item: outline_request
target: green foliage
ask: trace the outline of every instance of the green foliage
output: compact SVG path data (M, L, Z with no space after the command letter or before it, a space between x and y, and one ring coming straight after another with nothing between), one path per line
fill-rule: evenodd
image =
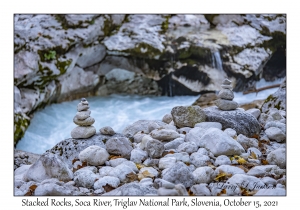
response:
M56 51L54 51L50 50L47 55L47 53L44 54L45 61L46 60L52 60L56 58Z

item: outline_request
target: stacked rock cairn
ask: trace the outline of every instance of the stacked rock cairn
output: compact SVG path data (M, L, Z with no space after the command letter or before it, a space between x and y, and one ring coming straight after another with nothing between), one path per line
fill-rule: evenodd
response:
M234 96L234 92L233 94L232 88L231 81L227 79L225 79L222 84L221 87L223 88L218 94L218 98L215 103L218 108L225 111L232 110L236 110L234 109L238 108L238 103L234 101L233 102Z
M71 131L71 137L75 139L86 138L88 138L92 136L96 133L96 130L94 126L91 125L95 122L94 118L90 117L91 112L89 109L89 105L88 101L84 98L82 98L80 103L77 106L77 111L78 111L73 119L73 122L78 126Z

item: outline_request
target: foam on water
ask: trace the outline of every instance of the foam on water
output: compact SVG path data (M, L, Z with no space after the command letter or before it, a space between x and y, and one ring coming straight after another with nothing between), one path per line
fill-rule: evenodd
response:
M164 115L170 112L174 106L186 105L190 105L200 96L178 96L172 97L162 96L158 97L146 96L134 96L113 95L105 97L95 97L87 98L90 105L91 115L95 120L94 126L98 132L101 127L108 126L112 127L117 132L121 133L125 127L139 120L161 120ZM57 143L67 138L71 138L70 133L77 126L73 123L73 119L77 111L77 106L79 100L69 102L65 102L58 104L53 104L40 111L35 112L34 116L24 136L19 142L16 147L18 149L39 154L43 153L48 149L52 148ZM275 92L279 88L273 88L256 93L252 93L245 95L236 92L234 100L241 104L250 102L254 100L267 98L271 94ZM273 82L266 82L263 80L257 83L257 88L280 83L279 81Z

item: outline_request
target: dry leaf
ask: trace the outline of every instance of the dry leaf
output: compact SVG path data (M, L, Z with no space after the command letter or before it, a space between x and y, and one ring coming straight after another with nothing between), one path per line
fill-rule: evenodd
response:
M109 192L115 189L115 188L107 184L104 186L103 187L106 192Z
M189 188L188 190L188 195L191 196L195 196L191 190Z
M261 161L262 165L268 165L269 164L267 160L262 159Z
M217 196L221 196L222 194L226 194L226 189L222 189L219 194L218 192L217 195Z
M125 176L127 177L129 182L131 182L139 180L138 177L138 175L137 175L133 172L130 173Z
M152 178L155 176L152 174L148 172L150 171L146 170L144 171L143 172L138 174L138 179L140 180L144 178Z
M109 159L111 160L119 158L123 158L122 157L121 155L110 155Z
M250 156L252 159L257 159L257 156L256 155L252 150Z
M139 171L140 169L145 167L146 166L140 163L135 163L135 164Z
M224 172L220 172L214 179L214 180L219 182L220 181L224 181L231 177L232 175L233 174L229 174Z

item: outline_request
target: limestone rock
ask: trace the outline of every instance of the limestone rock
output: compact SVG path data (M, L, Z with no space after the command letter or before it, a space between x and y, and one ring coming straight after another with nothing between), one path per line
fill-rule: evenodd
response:
M229 100L233 100L234 98L234 94L232 90L228 89L223 89L218 93L218 97L222 99Z
M107 126L104 127L100 129L100 133L104 135L111 135L111 136L115 134L115 132L111 127Z
M87 162L89 165L98 166L102 165L108 160L109 156L108 152L103 148L95 145L88 147L79 153L79 159L83 162Z
M151 131L150 135L155 139L163 141L168 141L173 140L180 137L179 133L176 132L176 131L169 129L156 129L152 131Z
M163 126L167 124L163 122L158 120L140 120L128 126L123 130L122 134L129 137L135 135L137 132L142 131L147 134L149 133L149 124L153 122L157 123L159 126Z
M217 157L214 164L216 166L226 165L230 165L231 163L230 159L225 155L221 155Z
M252 109L247 109L249 110L245 111L251 114L257 119L259 118L257 117L259 117L261 113L259 109L255 108L250 108Z
M117 188L119 186L120 182L120 180L118 178L110 176L105 176L101 178L94 183L93 187L95 190L99 190L99 188L102 192L106 192L104 188L103 187L107 185L108 185L113 188Z
M202 109L198 106L176 106L178 107L174 107L171 112L173 119L175 125L180 128L183 127L194 127L196 123L204 122L206 118L205 114Z
M70 185L65 184L62 182L60 182L56 179L49 179L44 181L39 185L38 185L34 192L34 196L70 196L83 195L79 192L78 188Z
M197 127L199 127L206 130L209 128L213 128L211 127L217 128L221 130L222 128L222 124L218 122L200 122L202 123L198 123L194 126Z
M275 93L270 95L265 101L261 108L262 113L269 113L267 112L271 109L269 108L275 108L279 110L283 110L286 111L286 80L285 78L280 87Z
M246 150L251 147L259 148L258 147L258 140L254 138L249 138L243 135L244 134L239 134L241 135L238 135L237 140L237 142L241 144L245 150Z
M177 149L177 148L180 144L184 143L184 139L182 138L178 138L174 139L175 140L169 142L165 144L164 145L165 150L176 149Z
M234 129L237 133L238 134L242 134L248 137L252 137L254 135L258 135L260 132L260 127L259 123L256 118L252 115L240 109L233 110L229 111L222 111L220 110L216 107L210 107L203 109L206 115L206 121L211 122L218 122L222 124L222 129L230 128Z
M204 167L200 167L196 169L193 173L194 177L195 177L195 181L197 184L204 183L208 183L212 182L215 177L214 171L211 167L205 166Z
M197 196L211 196L211 193L209 189L207 184L201 183L202 184L193 185L190 189L193 194Z
M160 158L162 155L164 150L164 146L163 143L157 140L153 139L152 139L148 141L146 145L145 150L148 154L149 157L152 158Z
M127 138L123 137L112 137L114 138L110 138L106 143L106 149L108 152L109 153L115 155L120 155L125 158L128 159L130 159L130 155L133 148L131 145L131 143Z
M77 125L82 126L88 126L92 125L95 121L95 119L91 117L89 117L83 120L79 120L76 116L73 118L73 122Z
M248 190L257 190L265 188L265 186L263 182L258 178L244 174L236 174L227 180L227 184L228 184L231 186L236 186L244 188ZM237 195L239 194L237 190L233 187L229 189L226 189L226 194L229 195Z
M190 154L196 152L198 149L198 145L197 147L196 143L192 142L185 142L181 144L180 144L177 149L178 152L186 152Z
M284 148L279 148L273 151L268 154L267 159L268 163L271 164L278 165L280 168L285 169L286 167L286 149Z
M83 111L87 111L89 109L89 105L88 104L84 104L80 103L77 105L77 111L79 112Z
M238 167L229 165L222 165L218 167L215 170L215 176L220 175L218 174L226 172L224 173L234 175L237 174L245 174L245 171L242 169Z
M164 158L160 158L159 163L159 169L164 169L172 167L177 161L178 160L174 157L162 157Z
M241 145L236 141L229 136L227 134L220 130L215 128L209 128L205 133L200 139L198 142L198 147L203 147L212 152L214 156L225 155L238 155L244 152L246 152L245 151Z
M71 133L71 137L75 139L84 139L92 137L96 132L96 130L94 126L78 126L72 130Z
M236 110L234 109L238 108L238 103L234 101L223 99L219 99L215 101L216 106L221 110L227 111L232 110Z
M24 176L24 180L28 181L32 181L41 182L46 179L53 178L58 178L59 180L66 181L73 179L73 175L72 171L68 168L67 164L62 161L57 155L50 153L45 152L30 168L29 168Z
M258 177L275 176L279 177L286 174L284 169L280 169L277 165L264 165L262 166L256 166L250 169L247 173L249 175Z
M282 142L286 140L286 136L285 133L283 133L281 129L277 127L270 127L266 129L265 132L269 139L274 140L278 142Z
M90 188L94 185L95 182L99 177L94 173L90 170L83 168L78 170L74 173L74 180L77 185L81 187Z
M286 190L282 188L277 188L273 189L262 189L258 190L258 192L253 196L286 196Z
M177 184L182 184L186 187L188 187L192 186L195 182L194 176L193 175L189 168L184 163L180 162L178 162L178 163L172 166L171 168L165 169L167 171L163 171L162 175L162 179L163 179L172 183Z
M84 120L88 118L89 116L90 118L91 111L89 110L85 111L81 111L77 112L75 117L79 120Z
M146 158L147 160L148 155L147 152L138 148L136 148L131 151L130 161L131 161L135 163L142 163Z
M162 120L163 122L169 124L173 119L171 114L168 114L164 115L164 116Z
M198 168L199 167L207 166L207 162L211 160L210 159L207 155L203 155L197 152L193 152L195 153L191 154L190 159L191 159L191 163Z
M138 196L153 195L157 195L157 191L155 188L147 186L146 187L135 182L130 182L132 183L125 184L120 187L109 192L102 194L105 196Z

